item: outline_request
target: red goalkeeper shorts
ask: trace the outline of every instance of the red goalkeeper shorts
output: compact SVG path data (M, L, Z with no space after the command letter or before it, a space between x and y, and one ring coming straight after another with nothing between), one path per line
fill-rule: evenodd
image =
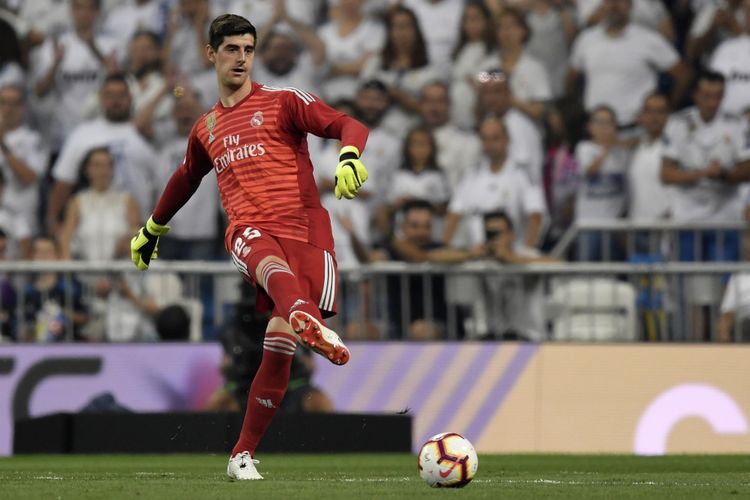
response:
M258 263L268 256L275 256L286 261L297 279L304 297L317 304L324 318L332 316L336 313L336 296L338 275L335 257L327 251L305 242L276 237L257 229L240 225L235 231L227 236L225 243L233 262L245 280L255 285L257 291L256 308L261 314L272 310L272 316L278 316L288 320L284 313L278 310L270 297L257 281L255 274Z

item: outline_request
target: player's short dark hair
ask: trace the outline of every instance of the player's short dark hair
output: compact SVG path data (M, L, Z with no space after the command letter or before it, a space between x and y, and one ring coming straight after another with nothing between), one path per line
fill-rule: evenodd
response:
M236 36L250 34L257 42L257 34L256 29L253 24L244 17L234 14L224 14L214 19L211 23L209 30L209 44L214 50L218 50L219 46L223 43L225 37L230 36Z
M404 217L406 217L409 212L413 210L421 210L419 209L428 210L431 214L435 212L431 203L425 200L421 199L412 199L404 204L401 210Z
M505 210L500 209L483 214L483 220L485 224L492 219L501 219L505 221L507 226L509 230L514 230L514 225L509 215Z

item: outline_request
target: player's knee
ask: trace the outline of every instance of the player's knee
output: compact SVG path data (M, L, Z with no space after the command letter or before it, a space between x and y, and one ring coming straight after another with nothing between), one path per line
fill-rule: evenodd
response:
M264 256L257 256L254 260L258 263L251 262L251 266L254 264L256 280L262 285L265 281L266 275L270 272L281 270L291 273L290 265L282 258L273 254L268 254Z

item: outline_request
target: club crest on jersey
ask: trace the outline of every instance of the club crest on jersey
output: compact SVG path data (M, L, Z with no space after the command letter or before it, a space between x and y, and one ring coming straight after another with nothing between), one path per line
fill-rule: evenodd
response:
M250 121L250 124L254 127L258 127L262 125L264 120L264 119L262 111L256 111L252 117Z
M216 126L217 121L215 111L206 116L205 121L205 125L209 133L208 141L210 145L215 139L213 132Z

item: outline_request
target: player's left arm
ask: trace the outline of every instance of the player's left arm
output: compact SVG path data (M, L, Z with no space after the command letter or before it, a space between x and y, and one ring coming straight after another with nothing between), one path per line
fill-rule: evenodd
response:
M365 166L359 161L367 140L368 132L367 127L358 121L332 108L313 95L297 89L291 89L286 95L286 112L287 127L295 129L302 133L311 133L320 137L337 139L341 141L342 147L340 151L339 160L335 173L335 193L338 198L345 197L350 199L355 197L360 187L367 179L368 175Z

